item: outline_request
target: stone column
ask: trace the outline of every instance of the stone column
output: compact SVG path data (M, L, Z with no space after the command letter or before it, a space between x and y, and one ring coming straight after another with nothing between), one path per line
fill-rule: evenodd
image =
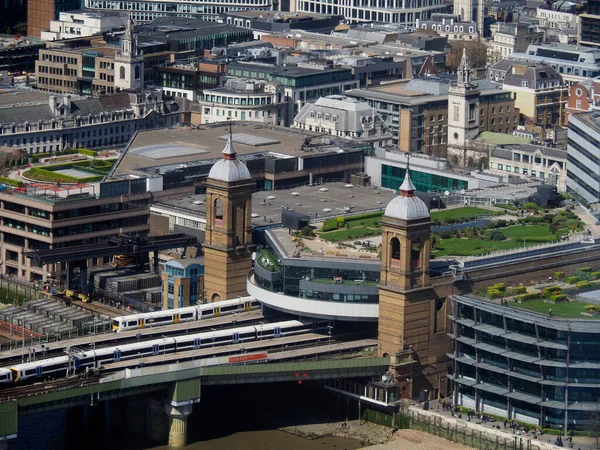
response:
M192 411L192 404L189 404L175 407L168 404L165 409L170 418L169 423L169 446L172 448L184 448L187 444L187 420Z

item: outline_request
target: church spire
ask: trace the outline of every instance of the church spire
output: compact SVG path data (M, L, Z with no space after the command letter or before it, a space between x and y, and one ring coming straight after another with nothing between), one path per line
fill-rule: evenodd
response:
M407 165L405 178L400 188L400 195L404 197L413 197L416 189L412 182L410 172L410 154L407 154Z
M458 67L457 74L457 85L462 87L465 86L470 86L471 82L471 68L469 64L468 59L466 47L464 47L463 52L460 63Z
M233 144L232 129L232 123L230 119L228 119L229 121L229 130L228 139L225 147L222 152L223 154L223 158L228 160L232 160L236 159L237 152Z

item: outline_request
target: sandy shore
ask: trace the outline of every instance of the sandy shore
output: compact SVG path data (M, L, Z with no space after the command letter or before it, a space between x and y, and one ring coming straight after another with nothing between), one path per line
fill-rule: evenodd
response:
M293 426L280 428L280 430L309 439L317 440L324 437L330 436L351 438L360 442L363 448L371 450L413 450L473 450L472 448L445 440L436 436L420 431L407 429L394 431L388 427L366 422L360 423L356 420L347 422L347 428L343 428L343 422L339 422Z
M344 422L336 422L283 427L279 430L309 439L317 439L329 436L342 437L354 439L361 442L364 446L384 443L389 441L394 434L392 429L382 426L362 421L360 426L358 420L347 421L347 428L343 427Z
M464 445L448 441L439 437L417 430L403 429L395 432L392 439L385 443L372 446L365 448L371 450L404 450L408 449L413 450L473 450L472 448Z

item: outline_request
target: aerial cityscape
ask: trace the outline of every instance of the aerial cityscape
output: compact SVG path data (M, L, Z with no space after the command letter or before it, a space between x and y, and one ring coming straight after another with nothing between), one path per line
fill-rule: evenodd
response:
M410 450L600 450L600 0L0 0L0 295L0 450L96 448L222 450L336 449Z

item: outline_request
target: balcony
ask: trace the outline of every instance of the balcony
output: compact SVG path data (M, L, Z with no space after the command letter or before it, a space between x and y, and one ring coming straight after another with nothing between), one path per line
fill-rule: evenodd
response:
M273 292L262 288L255 284L254 274L252 271L247 278L247 290L249 294L254 297L263 304L277 310L289 313L294 314L321 319L332 320L355 321L367 321L374 322L378 320L379 312L378 303L342 302L308 299L286 295L280 292ZM338 287L333 284L332 287ZM371 289L378 289L374 287Z

